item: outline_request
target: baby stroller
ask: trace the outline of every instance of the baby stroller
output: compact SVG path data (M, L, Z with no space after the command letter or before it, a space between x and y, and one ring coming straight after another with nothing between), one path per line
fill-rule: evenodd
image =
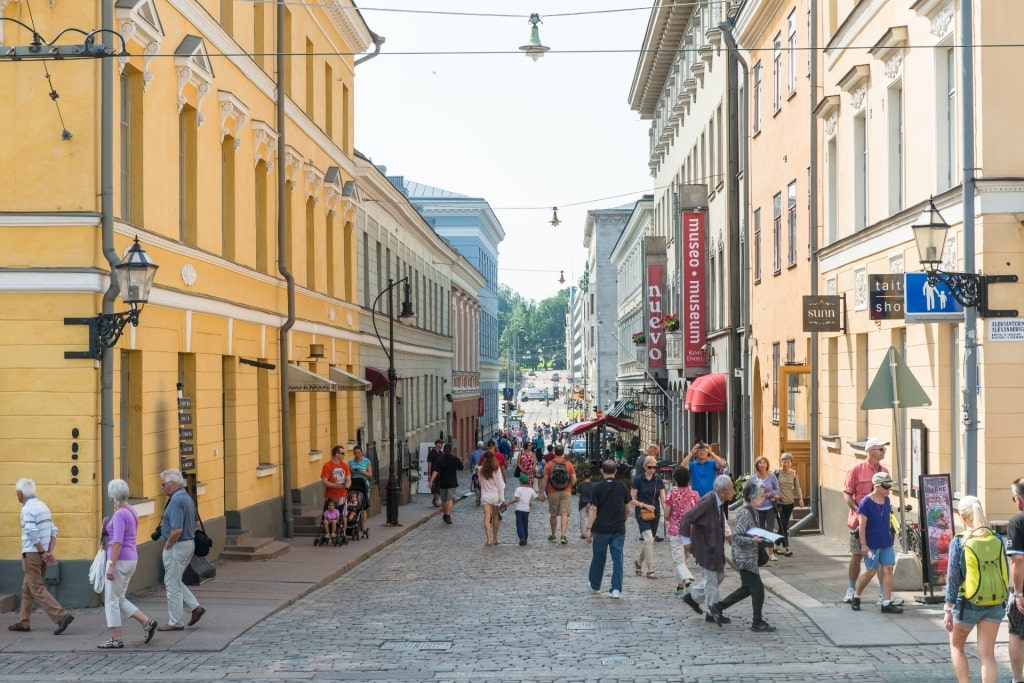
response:
M340 506L336 500L336 509L341 513L335 527L335 533L333 538L329 537L328 525L322 514L320 518L320 522L314 542L314 546L326 546L330 544L337 548L348 543L346 524L347 514L347 501L342 500ZM323 510L326 511L328 506L328 501L325 501Z
M366 495L362 490L356 489L351 489L350 494L356 494L358 498L358 504L353 506L350 502L345 517L345 531L344 536L353 540L369 539L369 529L365 526L366 511L368 504Z

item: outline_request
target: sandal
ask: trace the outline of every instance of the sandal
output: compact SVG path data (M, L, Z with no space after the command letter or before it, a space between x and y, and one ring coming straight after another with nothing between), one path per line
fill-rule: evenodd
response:
M636 576L640 577L641 576L643 575L642 564L638 561L634 563Z
M791 549L788 548L787 547L783 553L784 556L788 557L792 557L793 553Z
M653 570L647 572L646 577L649 579L657 579L658 577Z
M103 643L97 645L98 648L103 649L122 649L124 646L123 641L119 640L111 639Z

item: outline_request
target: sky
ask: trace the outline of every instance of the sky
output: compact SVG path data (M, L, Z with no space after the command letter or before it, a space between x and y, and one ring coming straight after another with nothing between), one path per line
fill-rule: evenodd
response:
M356 148L394 176L489 201L507 236L499 246L499 281L528 299L541 301L581 277L586 256L582 240L587 211L631 204L654 187L647 164L649 123L629 108L628 98L650 12L650 0L595 0L512 2L496 0L361 0L356 3L371 30L387 39L380 55L356 67ZM530 40L529 14L541 14L540 40L552 50L535 63L517 49ZM562 225L549 225L555 205ZM567 285L557 282L563 270Z

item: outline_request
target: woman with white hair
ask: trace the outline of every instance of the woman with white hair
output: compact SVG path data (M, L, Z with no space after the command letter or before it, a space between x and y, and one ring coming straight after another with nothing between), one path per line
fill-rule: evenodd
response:
M957 506L966 531L954 537L949 546L943 624L949 635L952 664L958 683L969 683L968 657L965 652L965 642L971 631L977 626L977 648L981 666L983 683L995 683L998 672L994 650L998 630L1006 610L1006 568L1005 546L1000 536L989 528L980 500L974 496L964 496ZM966 561L968 553L980 558L988 551L1003 563L1001 576L987 575L992 579L996 593L1002 591L1002 599L990 589L986 594L975 596L985 584L985 569L982 565L977 572L968 571ZM981 582L976 587L971 585L980 578ZM998 568L997 563L992 566L992 572Z
M105 612L107 624L111 635L110 639L96 646L102 649L120 649L124 647L122 636L122 617L129 617L139 622L144 628L144 644L150 642L158 626L157 621L149 618L126 598L127 588L136 570L138 557L137 547L138 515L128 501L129 495L129 485L122 479L113 479L108 483L107 492L115 510L103 528L103 535L107 540L107 554L105 598Z
M657 454L661 451L656 444L651 444L646 450L647 455L643 460L643 471L634 477L631 486L631 503L635 509L635 518L641 534L642 542L641 550L634 564L637 577L643 575L643 566L646 561L648 579L658 579L654 569L654 541L665 504L665 485L657 473L658 465Z

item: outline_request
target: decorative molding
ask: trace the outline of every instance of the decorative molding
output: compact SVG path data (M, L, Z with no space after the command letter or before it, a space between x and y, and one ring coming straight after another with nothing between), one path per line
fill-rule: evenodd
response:
M889 274L901 274L905 273L905 258L902 253L890 257L889 262Z
M235 150L241 145L240 135L241 129L248 119L249 109L242 101L230 92L218 90L218 100L220 104L220 117L221 143L228 134L232 134L235 139ZM229 118L234 123L230 131L227 124Z
M825 282L825 293L828 295L836 295L838 291L837 286L837 281L836 277L828 277Z
M314 204L318 204L320 200L319 189L324 184L324 173L317 168L313 163L308 162L302 165L304 169L305 195L306 199L313 198Z
M862 85L851 93L851 108L855 113L863 111L866 105L867 95L867 84Z
M859 311L866 310L868 306L867 285L867 278L866 267L862 267L854 269L854 288L853 293L854 303L853 307L855 311Z
M135 43L143 48L143 92L147 89L153 75L149 68L153 58L159 54L165 33L154 0L118 0L115 4L115 14L121 34L127 43ZM118 58L120 73L131 59L131 55L123 55Z
M838 112L832 112L830 116L824 121L824 132L826 139L831 139L835 138L837 132Z
M846 92L851 92L862 85L866 85L870 77L870 64L858 64L849 69L839 80L837 85L842 90Z
M257 120L253 120L251 124L254 137L254 165L262 160L266 162L268 171L273 167L276 157L275 153L277 148L279 135L270 125L263 121Z
M196 92L197 128L205 121L205 116L201 111L202 102L209 93L214 76L211 63L203 39L193 35L186 35L175 51L175 64L178 69L178 85L177 110L179 114L188 100L184 92L186 85L194 85Z
M290 145L285 145L285 171L286 179L294 185L295 183L293 178L298 170L303 164L303 156L295 148Z
M897 80L902 74L903 56L903 52L895 52L886 60L885 64L884 73L887 80L891 82Z
M953 32L953 21L955 12L952 3L937 12L932 19L930 32L937 40L941 40Z

